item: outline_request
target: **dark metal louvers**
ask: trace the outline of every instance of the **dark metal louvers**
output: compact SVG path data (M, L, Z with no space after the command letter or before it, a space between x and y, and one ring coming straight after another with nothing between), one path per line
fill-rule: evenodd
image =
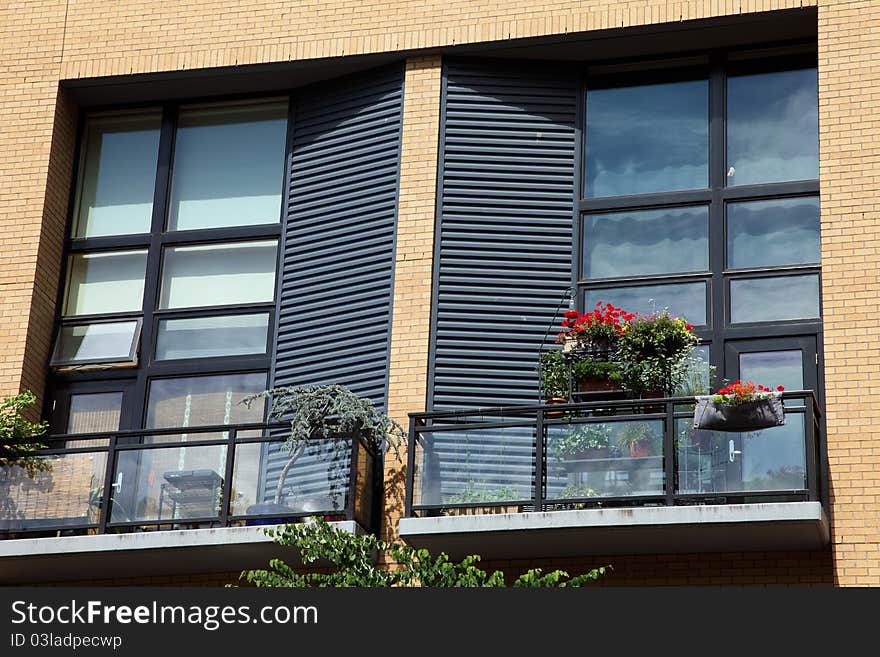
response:
M575 184L577 85L573 76L550 69L507 68L501 65L457 62L447 64L443 114L439 247L435 317L435 342L431 374L431 407L436 409L536 402L538 397L535 364L542 339L564 290L571 285L573 248L573 204Z
M383 405L386 392L392 291L403 81L401 67L395 67L338 82L328 89L317 88L300 94L294 105L292 154L290 159L289 194L285 231L277 342L273 375L274 386L341 383Z
M284 232L277 335L271 383L275 386L339 383L385 407L387 387L403 91L403 68L396 66L308 88L294 95L292 149L289 157L287 213ZM297 464L297 473L287 478L297 499L327 491L327 467L317 454L305 454ZM284 453L269 456L263 498L270 498L285 460Z

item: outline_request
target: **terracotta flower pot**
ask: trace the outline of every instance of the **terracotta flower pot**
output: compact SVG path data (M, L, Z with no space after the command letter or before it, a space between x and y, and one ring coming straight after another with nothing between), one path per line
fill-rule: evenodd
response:
M544 400L544 404L548 406L568 403L568 399L561 397L552 397ZM545 417L552 418L556 418L560 417L564 415L564 411L558 410L546 410L544 413Z
M609 379L597 377L590 377L580 381L578 385L579 392L592 392L615 391L620 390L622 386L617 382Z

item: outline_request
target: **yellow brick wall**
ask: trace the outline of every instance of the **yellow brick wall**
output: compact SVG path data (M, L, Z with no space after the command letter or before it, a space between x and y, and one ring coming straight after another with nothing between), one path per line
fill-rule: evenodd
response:
M849 2L821 2L819 9L819 87L821 212L826 405L833 512L833 540L837 581L841 585L880 585L880 410L877 401L880 391L880 279L880 198L880 61L880 4L874 0L858 0Z
M875 347L878 335L878 213L878 107L880 4L874 0L776 0L609 1L364 0L360 2L263 0L183 0L171 3L89 0L24 0L0 4L0 228L0 393L7 394L25 386L41 392L56 297L77 110L59 88L59 80L335 57L390 51L411 51L407 69L389 409L396 418L423 408L425 397L439 105L439 58L419 55L418 50L486 41L608 29L809 6L819 6L820 160L828 434L833 500L833 570L839 584L880 584L880 462L874 406L880 355ZM627 557L627 581L650 581L689 562L687 558ZM740 582L788 567L786 554L730 556ZM832 566L825 553L795 557L789 575L825 584ZM392 532L402 503L399 464L390 463L388 475L392 490L387 528ZM725 559L710 555L694 559L712 577L725 577Z
M394 284L388 400L388 413L404 427L408 426L407 413L425 411L432 282L432 270L440 115L441 59L435 56L411 58L407 61L404 85L404 98ZM403 514L405 464L405 451L399 461L390 454L386 460L386 499L383 526L385 538L393 538L399 517Z

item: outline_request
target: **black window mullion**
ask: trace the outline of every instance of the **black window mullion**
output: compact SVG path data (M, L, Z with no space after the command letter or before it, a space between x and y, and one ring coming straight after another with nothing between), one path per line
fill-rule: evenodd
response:
M133 426L142 428L145 415L148 371L152 361L155 338L153 312L157 305L160 281L162 234L164 230L171 180L174 135L177 117L177 106L166 105L163 110L156 181L155 185L149 249L144 292L143 311L144 320L141 341L141 354L137 380L132 398L133 407L131 411Z
M627 210L659 208L705 204L709 203L713 199L712 191L707 189L681 191L593 198L581 199L578 205L580 212L589 212L594 213L606 211L623 211Z
M161 246L179 246L209 244L221 244L248 241L259 241L277 239L281 233L281 225L277 224L261 224L229 227L167 232L160 235Z
M726 292L723 272L725 268L726 234L726 217L723 194L726 183L726 131L725 127L726 87L725 73L720 61L714 59L709 79L709 181L712 197L709 209L709 268L712 273L707 292L710 296L710 319L711 335L710 364L720 376L723 372L724 350L723 346L724 328L726 324Z

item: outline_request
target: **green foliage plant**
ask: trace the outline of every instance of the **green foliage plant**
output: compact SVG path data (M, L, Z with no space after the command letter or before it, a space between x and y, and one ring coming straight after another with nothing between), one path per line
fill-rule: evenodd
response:
M43 460L28 455L33 451L47 448L40 440L49 427L46 422L33 423L26 419L25 413L36 404L36 397L32 392L25 390L17 395L5 398L0 404L0 467L16 465L29 471L34 468L44 469L39 465Z
M550 444L549 454L555 458L560 459L582 453L587 450L606 448L610 447L611 430L608 425L601 423L585 423L577 425L569 431L558 438L554 437Z
M281 472L274 496L274 504L281 504L286 477L292 467L310 444L319 444L338 454L350 448L350 439L361 432L379 453L390 451L399 457L400 449L407 435L402 426L377 408L370 399L359 396L343 385L334 384L322 386L277 387L246 398L242 402L249 407L256 402L270 401L268 416L271 420L288 420L291 430L283 446L290 455Z
M685 319L672 316L666 309L660 312L635 317L628 324L618 343L617 359L622 369L624 383L635 392L661 392L671 395L688 374L688 359L693 349L698 343L698 338L693 332L693 327Z
M279 546L299 548L304 570L297 571L280 559L271 559L268 569L243 571L241 579L251 585L262 588L287 587L297 588L318 587L366 587L371 588L404 587L456 588L465 587L511 587L548 588L579 587L594 581L606 573L610 567L602 566L575 577L561 570L545 573L540 569L529 570L508 584L502 571L489 572L478 567L480 556L471 554L459 562L451 560L444 552L435 558L426 549L416 549L403 544L383 541L371 534L357 535L341 530L319 519L310 522L265 530ZM391 569L376 566L376 556L383 552L397 564ZM312 572L307 569L321 564L323 572ZM329 562L330 568L322 567Z

